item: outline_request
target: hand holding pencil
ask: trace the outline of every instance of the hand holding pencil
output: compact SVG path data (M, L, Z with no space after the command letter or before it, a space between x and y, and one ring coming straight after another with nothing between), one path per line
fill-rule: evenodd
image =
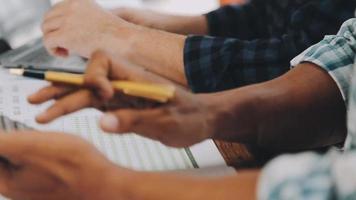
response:
M212 107L211 102L217 101L206 95L195 95L167 80L159 76L145 70L139 66L127 62L123 59L111 58L100 52L93 55L90 61L86 72L84 76L84 87L80 87L69 85L59 85L55 84L41 90L29 97L30 103L39 104L52 100L56 100L54 104L36 118L39 123L47 123L62 116L88 107L94 107L106 112L100 121L100 126L105 132L123 134L133 132L152 139L158 140L167 145L177 147L182 147L189 146L208 138L212 137L215 129L209 127L214 125L211 121L213 112L216 107ZM115 87L112 83L111 80L123 80L138 83L147 83L154 86L171 85L175 88L173 97L166 103L159 103L155 100L134 97L115 91Z
M37 118L39 122L46 123L64 114L62 109L57 109L56 105L77 105L66 109L66 113L72 112L87 107L96 107L101 109L130 108L134 107L141 108L154 107L161 103L162 104L167 103L173 99L175 95L176 89L171 82L144 70L140 67L127 63L119 65L113 65L107 57L100 53L91 60L84 75L59 72L47 72L18 69L11 69L10 73L49 81L54 84L45 88L30 97L29 101L36 104L59 98L66 101L58 101L63 103L54 105L49 111L46 117L40 116Z
M166 103L174 97L175 87L171 85L158 84L146 83L142 83L130 81L111 81L111 85L115 90L120 91L127 95L135 96L136 97L140 97L152 100L162 103ZM15 75L19 75L27 77L45 80L55 83L59 83L71 85L76 86L83 86L85 83L84 76L79 74L68 73L62 72L48 71L44 71L21 69L10 69L10 73Z

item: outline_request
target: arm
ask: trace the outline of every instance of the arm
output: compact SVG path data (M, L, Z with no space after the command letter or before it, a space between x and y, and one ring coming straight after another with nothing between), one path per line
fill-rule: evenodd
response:
M158 44L168 44L166 50L150 52L150 56L146 57L144 52L137 45L139 54L135 54L136 50L132 52L138 58L131 60L152 71L184 85L187 83L194 92L215 92L270 80L283 74L289 70L289 61L302 51L322 39L324 34L335 34L337 30L345 19L353 16L354 8L354 2L317 1L303 4L297 11L293 10L289 17L280 14L279 18L286 17L290 21L285 21L286 25L285 30L279 34L268 34L267 25L273 30L277 27L272 27L269 22L264 22L261 18L265 19L269 17L263 17L266 9L264 3L251 3L241 7L227 7L212 13L212 18L225 19L215 23L223 25L215 31L222 34L212 34L226 36L228 32L235 32L229 29L245 30L246 36L241 33L238 37L226 38L199 36L189 36L185 39L183 53L181 48L168 49L168 47L175 47L173 41L178 39L171 38ZM134 38L142 42L136 42L142 45L150 46L154 49L154 44L158 41L139 40L140 36ZM276 2L268 7L273 17L278 12ZM183 57L183 61L179 60L171 62L160 62L162 58L180 58ZM165 38L161 35L156 34L154 38ZM283 9L288 10L288 1ZM255 20L255 15L259 15L259 20ZM169 64L167 68L161 65ZM183 41L179 41L181 47ZM244 20L245 18L253 21Z
M143 199L152 200L163 200L167 199L178 200L182 199L187 200L205 199L210 200L222 199L227 200L235 200L237 196L241 199L252 200L256 199L256 193L257 183L259 175L259 171L242 171L238 174L233 176L213 178L196 178L185 176L179 176L172 174L142 173L138 173L132 176L126 187L127 196L128 196L133 200L139 200ZM120 174L113 178L118 182L120 182Z
M205 15L191 16L184 16L165 14L153 11L130 8L119 8L112 11L114 14L129 22L151 28L185 35L191 34L200 35L208 35L208 34L216 36L233 37L243 39L248 39L255 38L260 34L267 31L267 21L264 1L254 1L245 5L226 6L213 11ZM254 20L257 16L260 20Z
M194 16L187 16L166 14L153 11L149 10L144 10L126 7L118 8L112 11L115 15L129 22L146 27L165 31L184 35L193 34L200 35L204 35L208 34L208 25L206 17L202 15Z
M302 134L301 138L308 138L307 134L314 135L309 142L311 143L320 139L327 143L327 138L342 142L345 137L345 101L347 105L349 94L349 87L354 66L356 50L355 45L355 37L356 19L350 19L343 24L338 34L331 36L326 36L324 40L313 46L308 49L292 61L293 66L298 66L286 75L265 84L260 84L260 86L269 86L263 90L267 92L267 96L272 97L269 102L276 106L269 112L265 112L268 116L260 115L265 123L259 127L262 132L267 133L269 128L280 130L280 135L276 137L268 137L270 134L259 134L259 141L263 143L283 143L288 139L299 141L296 136ZM274 119L272 115L279 114L285 105L286 110L300 114L295 115L285 114L281 123L277 120L273 121ZM282 94L282 98L273 98L273 85L280 87L274 94ZM282 140L278 139L283 137L283 132L293 132L301 128L305 130L297 131ZM268 102L261 93L261 98L263 103ZM289 95L283 97L284 91L288 91ZM286 125L290 129L284 129L282 125ZM264 108L268 110L270 108L267 104ZM325 100L331 100L329 105ZM285 100L290 103L282 103ZM302 102L299 105L298 101ZM277 86L280 84L284 86Z
M345 124L345 106L342 97L337 86L331 77L323 70L319 67L309 63L305 63L300 65L286 74L274 80L264 83L241 88L236 90L215 94L216 100L221 107L227 106L219 112L217 119L220 119L219 127L217 133L221 133L225 135L215 135L220 139L248 142L252 142L268 149L283 150L295 150L308 149L325 146L342 142L345 138L346 133ZM243 102L250 102L242 105L239 100Z
M325 9L334 14L324 19L310 17L311 23L301 23L297 21L289 26L289 29L279 36L253 40L252 41L201 36L184 36L143 27L129 23L102 10L91 0L81 0L75 1L71 0L63 2L47 15L43 27L45 35L45 44L54 54L63 55L62 50L70 50L83 56L88 57L97 50L103 50L114 56L120 56L151 71L185 86L189 83L194 92L211 92L223 90L260 82L272 79L288 71L289 60L301 51L313 43L320 40L322 35L336 30L340 23L338 15L344 16L353 15L346 11L341 6L341 11ZM312 10L317 13L319 4L315 4ZM314 29L316 24L320 25L318 29ZM66 15L61 15L57 13L66 13ZM344 10L347 14L341 14ZM323 12L320 16L324 16Z
M292 64L297 64L303 62L312 62L317 64L330 74L339 88L340 93L344 97L344 101L348 104L348 136L345 146L345 152L331 150L327 155L321 155L313 153L308 153L291 156L283 156L276 159L266 166L262 174L259 185L259 199L263 200L272 199L276 200L283 199L356 199L356 186L355 182L356 174L353 169L356 167L356 139L355 117L356 115L356 94L355 57L356 53L355 44L355 37L356 19L352 19L345 22L337 36L327 36L323 41L307 50L295 59Z
M169 103L144 109L137 107L124 107L109 109L107 114L101 120L101 127L107 132L124 134L134 132L174 147L186 147L208 138L253 143L270 149L283 150L296 150L314 148L342 142L345 138L345 109L341 94L333 80L325 71L311 64L303 64L285 75L279 78L269 82L215 94L209 94L193 95L177 87L176 98ZM87 107L103 108L102 106L111 101L119 103L123 98L116 99L108 78L116 80L120 79L144 82L160 82L167 83L167 81L136 66L116 58L108 58L105 54L99 53L94 55L89 65L86 75L86 85L92 90L84 89L75 90L70 94L61 87L51 86L40 91L28 99L33 103L40 103L57 98L57 102L42 114L37 117L38 122L47 123L65 114Z
M232 200L238 197L251 200L256 198L256 187L259 171L241 172L236 175L225 177L212 178L187 176L170 173L138 172L116 166L91 145L79 138L65 134L47 133L22 132L20 133L0 134L1 143L0 148L0 193L12 199L45 199L62 200L83 199L92 200L103 199L140 200L144 199L151 200L164 200L168 199L177 200L192 200L201 199L212 200L219 199Z

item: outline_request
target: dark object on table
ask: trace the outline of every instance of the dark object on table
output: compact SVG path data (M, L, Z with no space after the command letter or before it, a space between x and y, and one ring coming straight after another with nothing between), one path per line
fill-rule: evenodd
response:
M0 40L0 54L4 53L10 50L11 50L11 48L7 42L5 40L1 39Z

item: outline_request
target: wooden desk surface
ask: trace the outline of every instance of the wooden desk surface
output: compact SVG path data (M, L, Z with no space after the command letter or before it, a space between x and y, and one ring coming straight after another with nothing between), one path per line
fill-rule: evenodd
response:
M273 157L272 155L263 151L261 151L257 148L252 146L236 143L231 143L219 141L215 141L216 145L226 161L228 165L233 167L237 169L252 168L261 168L267 161Z

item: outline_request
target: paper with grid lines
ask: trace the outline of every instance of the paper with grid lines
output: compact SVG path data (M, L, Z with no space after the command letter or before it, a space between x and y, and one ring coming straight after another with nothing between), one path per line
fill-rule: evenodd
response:
M137 170L152 171L183 170L199 168L200 167L207 168L226 165L215 145L212 141L207 141L188 149L178 149L166 147L160 143L134 134L122 135L110 135L102 132L98 125L97 121L101 114L99 111L92 109L87 109L59 119L48 125L40 125L35 122L34 117L43 110L48 107L50 103L39 106L30 105L26 100L27 96L47 84L41 81L25 80L17 80L1 83L0 81L0 113L11 119L21 122L34 128L40 130L59 131L79 136L91 142L111 160L119 165Z

